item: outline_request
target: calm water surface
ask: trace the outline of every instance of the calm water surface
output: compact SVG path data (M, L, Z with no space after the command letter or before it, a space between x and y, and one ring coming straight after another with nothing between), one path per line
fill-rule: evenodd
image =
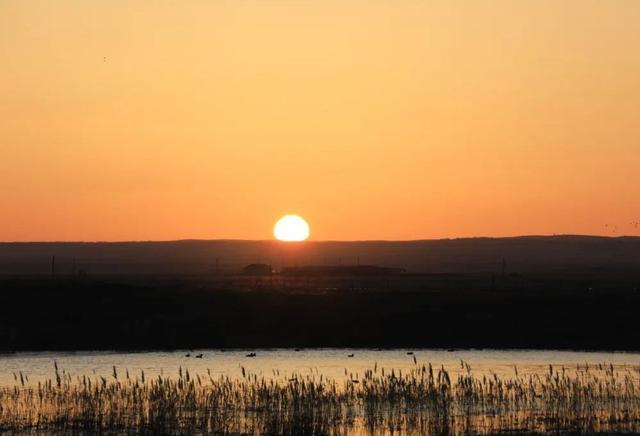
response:
M305 375L316 374L339 380L345 378L345 371L351 377L357 377L377 364L378 368L406 370L414 367L414 355L418 364L430 363L439 368L441 364L454 375L461 370L461 360L469 364L474 374L495 373L500 376L514 376L514 365L520 374L547 372L550 364L557 366L564 366L569 370L587 364L591 366L606 363L619 367L640 365L640 353L544 351L522 350L442 350L424 349L402 350L325 349L305 349L298 351L290 349L272 349L268 350L188 350L164 352L74 352L70 353L52 352L21 353L0 355L0 385L11 385L15 383L14 374L21 372L28 377L30 384L54 377L54 360L60 369L73 376L111 376L114 364L122 376L127 369L132 377L144 370L146 376L163 375L177 375L179 368L188 369L191 374L206 374L208 369L212 375L238 377L242 375L242 367L254 374L268 378L282 379L294 373ZM256 357L245 357L250 352L256 352ZM203 358L194 357L202 352Z

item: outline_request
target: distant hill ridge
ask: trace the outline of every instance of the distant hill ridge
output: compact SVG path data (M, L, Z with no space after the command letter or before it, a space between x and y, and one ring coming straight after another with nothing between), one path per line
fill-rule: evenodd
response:
M555 236L526 236L495 238L486 237L451 239L400 241L313 241L291 244L272 241L230 240L196 240L117 242L0 242L0 274L50 274L52 257L55 256L55 270L61 274L81 270L91 274L198 274L236 272L249 263L268 263L277 267L311 265L353 265L358 263L403 268L410 272L436 273L440 272L473 273L499 270L504 262L508 271L523 273L530 271L573 269L619 269L640 268L640 237L611 237L568 235Z

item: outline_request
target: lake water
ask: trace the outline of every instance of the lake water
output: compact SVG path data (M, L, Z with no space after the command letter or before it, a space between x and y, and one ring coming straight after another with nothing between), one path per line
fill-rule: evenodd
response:
M617 368L640 366L640 353L513 350L442 350L424 349L402 350L328 349L305 349L298 351L290 349L271 349L267 350L188 350L164 352L41 352L8 354L0 355L0 385L15 385L14 375L22 372L32 384L54 377L54 360L61 371L73 376L111 376L114 364L122 376L127 369L132 377L144 370L146 376L165 375L177 375L180 368L189 370L191 374L206 374L208 370L215 376L241 377L243 367L252 374L269 378L282 379L294 373L305 375L312 373L339 380L348 377L356 378L366 370L374 367L399 370L407 370L415 367L414 357L419 365L430 363L436 368L443 366L454 375L461 371L461 360L469 364L476 375L495 373L500 376L510 377L514 375L516 366L519 374L547 372L550 364L557 368L563 366L570 371L585 365L612 364ZM256 352L256 357L246 357L250 352ZM194 357L202 352L202 358ZM410 350L414 355L407 354Z

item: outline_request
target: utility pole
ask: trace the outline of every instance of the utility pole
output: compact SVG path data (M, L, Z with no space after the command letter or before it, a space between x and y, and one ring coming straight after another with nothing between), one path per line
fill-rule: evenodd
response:
M52 256L51 265L51 277L52 281L55 280L55 255Z

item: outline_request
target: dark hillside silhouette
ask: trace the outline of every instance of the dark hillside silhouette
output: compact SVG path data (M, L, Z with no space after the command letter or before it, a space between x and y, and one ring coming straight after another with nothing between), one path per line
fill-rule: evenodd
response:
M619 268L625 269L640 268L640 237L627 237L611 238L583 236L529 236L509 238L478 238L408 241L307 242L287 244L274 241L213 240L193 240L157 242L77 243L0 243L0 274L8 275L33 274L49 275L51 271L51 258L55 256L56 271L61 274L82 270L90 274L202 274L239 272L244 266L254 263L266 263L277 269L287 266L367 264L401 268L413 273L445 273L494 272L500 275L505 264L507 273L518 273L583 269L587 270Z
M57 349L138 349L216 347L494 347L640 350L640 338L635 321L640 305L640 238L598 238L569 236L398 242L314 242L288 245L264 241L200 241L66 244L62 243L0 244L0 305L6 309L0 320L0 347L3 351Z

